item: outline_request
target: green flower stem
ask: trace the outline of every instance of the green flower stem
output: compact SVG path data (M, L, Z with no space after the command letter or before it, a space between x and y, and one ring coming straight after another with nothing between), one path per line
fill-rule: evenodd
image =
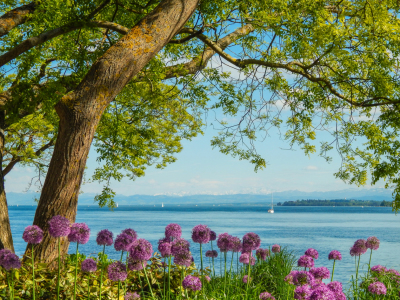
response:
M128 250L126 257L126 272L127 274L128 275L128 270L129 272L128 268L128 264L129 252ZM127 290L127 280L125 280L124 283L124 288L125 286L124 290L124 294L126 294ZM129 277L127 276L127 278Z
M142 265L145 275L146 279L149 285L150 290L152 297L153 300L154 300L154 297L150 281L149 281L146 270L142 261Z
M76 256L75 271L74 286L74 297L73 299L75 300L76 298L76 284L77 274L78 258L78 252L79 242L77 242L76 252Z
M226 270L227 256L227 252L224 252L224 294L226 299L226 292L225 294L226 288Z
M362 255L357 255L359 256L358 261L356 272L356 295L357 293L356 299L358 299L358 275L360 260L360 256Z
M138 275L141 288L142 297L144 298L144 294L142 281L141 280L140 271L138 271Z
M229 299L229 293L230 283L232 275L232 269L234 256L234 252L232 252L231 264L230 269L229 276L228 287L228 291L227 295Z
M60 288L60 267L61 269L60 262L60 237L58 237L58 269L57 286L57 300L59 300Z
M370 255L370 257L368 267L368 273L370 273L371 266L370 268L371 264L372 254L372 249L369 250L371 250Z
M251 264L252 252L250 252L249 260L248 269L248 273L247 282L246 295L248 299L248 293L250 282L251 268Z
M165 274L166 264L166 260L164 257L163 272L163 299L165 299L165 289L166 281Z
M87 299L89 300L90 298L90 272L88 272L88 294Z
M33 290L33 298L31 299L35 300L35 280L34 265L34 246L32 243L31 247L32 245L32 274Z
M168 275L168 299L170 299L170 281L171 271L170 273L171 269L171 256L169 256L168 262L169 260Z
M15 299L14 298L14 269L11 269L11 300Z
M213 277L215 277L215 272L214 261L214 257L212 257L213 272ZM213 252L213 245L211 240L211 249Z
M202 243L200 243L200 250L201 266L201 282L202 286L204 286L204 282L203 267L203 262L202 247Z
M335 264L336 260L334 260L332 272L331 279L331 283L333 280L334 272L335 268Z
M118 282L118 300L120 296L120 289L121 283L119 279ZM124 251L122 251L120 261L122 264L123 255Z
M104 257L105 249L105 245L103 245L103 249L101 259L100 265L101 265L100 283L99 288L99 300L101 300L102 283L103 272L104 268Z

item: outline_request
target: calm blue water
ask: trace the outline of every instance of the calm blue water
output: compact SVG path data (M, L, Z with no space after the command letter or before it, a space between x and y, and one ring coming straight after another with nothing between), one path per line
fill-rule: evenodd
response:
M224 232L241 237L247 232L256 232L261 238L263 248L276 243L295 251L298 257L307 249L311 247L319 251L320 257L316 262L316 266L325 266L331 269L332 263L326 258L331 250L340 250L344 259L336 264L335 273L335 279L346 283L354 272L354 259L349 254L349 249L356 239L377 236L381 241L380 249L374 252L372 259L372 265L379 264L400 270L400 216L396 216L390 208L368 207L275 207L275 214L267 214L269 207L257 206L223 206L167 205L163 208L151 206L121 206L114 211L92 207L78 207L77 222L86 222L91 229L92 234L89 243L80 246L80 251L87 255L102 251L95 241L97 232L106 228L110 230L116 235L126 228L133 228L138 234L140 238L144 238L150 241L156 250L158 240L164 236L164 227L170 223L179 223L183 230L183 237L190 240L192 227L199 224L206 224L218 234ZM20 207L13 206L9 209L14 242L17 254L22 255L27 244L22 240L22 234L25 227L32 224L35 208L30 206ZM197 265L199 261L199 245L192 242L191 249ZM120 256L112 247L107 247L108 255L118 260ZM361 263L367 263L370 255L366 254L361 258ZM70 247L71 254L75 252L75 244ZM209 243L204 251L209 249Z

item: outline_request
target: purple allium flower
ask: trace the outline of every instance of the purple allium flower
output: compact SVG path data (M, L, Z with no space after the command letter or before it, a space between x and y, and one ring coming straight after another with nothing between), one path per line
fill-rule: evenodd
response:
M116 251L129 251L134 241L134 240L131 235L124 233L120 233L116 238L114 243L114 247Z
M76 242L80 244L86 244L89 240L90 234L90 230L86 223L75 223L71 225L70 232L68 236L68 240L71 242Z
M305 255L312 257L314 259L318 259L319 255L318 251L312 248L309 248L309 249L305 251Z
M235 237L232 236L231 239L230 244L231 242L232 251L235 252L242 252L243 248L242 250L242 243L240 239L241 238Z
M233 245L232 240L233 242L233 237L227 233L223 233L218 235L217 245L221 252L227 252L233 250Z
M127 234L131 236L134 242L135 241L137 240L137 235L136 231L132 230L134 229L128 228L123 230L122 231L121 233Z
M294 270L290 272L284 279L284 281L288 283L288 284L292 284L293 286L294 282L293 281L298 271L296 270Z
M140 299L140 295L136 292L130 293L132 292L127 292L125 296L124 295L124 300L133 300Z
M210 232L211 230L205 225L200 225L202 224L195 226L192 230L192 238L193 242L197 243L204 244L208 243L210 240Z
M31 226L27 226L24 231L23 236L22 236L25 242L32 244L38 244L42 241L43 237L43 231L37 225L33 225Z
M188 241L182 238L176 238L171 244L171 253L174 257L175 256L182 254L185 254L189 252L190 244Z
M335 300L336 298L334 293L324 284L321 284L313 288L312 292L309 298L311 300Z
M203 277L205 278L208 283L209 281L210 283L211 279L210 277L206 275L206 276Z
M160 253L163 258L171 256L171 246L172 246L170 242L163 242L158 244L158 249Z
M10 251L8 252L4 252L4 254L2 254L2 266L8 271L11 269L19 269L21 266L21 262L18 256ZM2 249L5 250L9 250L7 249Z
M131 246L129 252L130 255L133 259L138 260L142 260L146 261L150 259L153 253L153 249L151 243L148 241L144 239L139 239L135 241L134 241Z
M183 288L193 290L191 291L196 291L201 290L202 286L201 281L198 277L190 275L187 275L182 282L182 284Z
M321 280L330 278L330 271L325 267L318 267L316 268L312 268L308 271L313 275L316 280Z
M185 253L181 253L175 256L174 257L174 261L173 259L174 264L188 267L192 264L193 260L193 258L189 251Z
M386 295L387 290L385 285L381 282L377 281L370 284L368 288L369 292L373 293L371 294L382 295Z
M281 249L280 245L276 244L274 246L273 244L271 251L274 253L278 253L282 250Z
M294 292L294 299L304 300L308 300L310 296L312 291L308 285L297 286Z
M181 237L182 231L181 227L179 224L171 223L172 224L167 225L165 229L165 236L170 239L176 239Z
M205 256L207 257L214 258L218 257L218 252L215 250L207 250Z
M9 255L14 253L11 250L7 249L1 249L0 252L0 266L4 266L5 261L7 261L8 254Z
M250 233L246 233L243 237L242 247L242 251L246 252L250 252L259 248L261 244L261 240L259 236L255 233L251 232Z
M379 265L377 265L372 267L371 268L371 272L375 272L379 274L382 274L386 272L387 270L387 268L383 266Z
M256 257L260 259L261 260L266 260L267 256L270 256L268 255L269 253L269 249L264 249L260 248L256 250Z
M329 283L328 282L327 286L330 290L336 294L337 294L343 291L343 288L341 283L337 281L334 281Z
M217 238L215 231L210 231L210 241L212 241L216 240L216 236Z
M380 240L376 237L373 236L368 238L366 243L366 247L373 250L377 250L379 248L380 244Z
M127 278L126 265L119 261L115 261L108 266L108 276L110 280L115 281L119 281L119 280L123 281Z
M251 265L254 265L255 263L255 258L251 256L250 256L251 252L250 254L245 252L241 254L239 258L239 262L245 264L249 264L250 257L251 257Z
M52 217L52 219L48 222L49 226L49 233L51 236L56 238L61 237L68 236L70 232L70 221L66 218L59 215Z
M300 257L298 261L298 266L301 267L310 268L314 267L314 261L312 257L305 255L304 255Z
M248 278L251 282L252 278L250 277L247 276L249 275L244 275L244 277L242 279L243 282L246 283L248 282Z
M340 252L336 250L333 250L329 253L328 258L330 260L339 260L339 262L342 258L342 256Z
M96 261L90 258L88 258L83 261L82 260L81 267L81 271L84 272L95 272L97 269L97 265Z
M266 292L262 292L261 294L260 292L259 299L264 300L275 300L275 299L270 293Z
M103 245L108 246L112 245L113 241L113 233L110 231L106 229L99 231L97 235L96 241L98 245Z
M304 271L297 271L293 277L293 283L298 286L301 285L310 285L310 286L314 284L315 280L314 281L314 277L310 272Z
M350 251L351 256L359 256L363 254L367 251L366 242L366 241L362 239L358 239L354 244Z
M144 269L142 268L147 266L147 261L137 260L136 260L131 257L129 257L128 260L128 269L132 271L138 271Z
M389 274L394 274L392 275L400 276L400 274L397 270L393 269L388 269L387 272Z

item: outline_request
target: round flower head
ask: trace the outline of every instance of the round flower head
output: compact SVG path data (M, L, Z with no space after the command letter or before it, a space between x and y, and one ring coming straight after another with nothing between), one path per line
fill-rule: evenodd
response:
M210 283L211 279L210 277L206 275L206 276L203 277L205 278L208 283L209 281Z
M371 268L371 272L374 272L378 274L382 274L386 272L387 270L387 268L383 266L379 265L377 265L372 267Z
M127 278L126 265L119 261L115 261L109 265L107 270L108 272L108 278L113 281L123 281Z
M310 296L312 291L308 285L297 286L294 292L294 299L304 300L308 300Z
M235 237L231 237L230 242L232 247L232 251L235 252L242 252L242 243L240 239L241 238Z
M294 284L293 280L296 275L298 271L296 270L294 270L290 272L284 279L284 281L288 283L288 284L292 284L292 285Z
M204 244L208 243L210 240L210 229L205 225L200 225L202 224L195 226L192 230L192 240L197 243Z
M129 251L130 255L133 259L146 261L150 259L153 253L153 249L151 243L148 241L144 239L139 239L134 242L133 243Z
M340 260L338 261L342 260L342 256L340 252L336 250L334 250L330 252L328 256L328 259L331 260Z
M308 271L313 275L316 280L321 280L330 278L330 271L325 267L318 267L316 268L312 268Z
M160 253L163 258L171 256L171 246L172 246L170 242L163 242L158 244L158 249Z
M249 281L247 280L251 281L253 279L250 277L247 276L249 275L244 275L244 277L242 279L243 282L246 283Z
M97 235L96 241L98 245L103 245L108 246L112 245L113 241L113 233L110 231L106 229L99 231Z
M138 271L144 269L142 268L147 266L147 261L137 260L136 260L131 257L129 257L128 260L128 269L132 271Z
M274 253L278 253L282 250L281 249L280 245L276 244L274 246L273 244L271 251Z
M260 259L261 260L266 260L267 257L269 253L269 250L268 249L264 249L260 248L256 250L256 257Z
M233 250L233 237L227 233L223 233L218 235L217 245L221 252L227 252Z
M334 281L329 283L328 282L327 287L333 292L334 292L335 295L339 294L343 292L343 288L341 283L337 281Z
M360 239L356 241L353 246L350 250L351 257L352 256L358 256L363 254L367 251L366 242L365 240L361 239Z
M48 222L49 226L49 233L51 236L56 238L61 237L68 236L70 232L70 221L66 218L59 215L52 217L52 219Z
M124 300L133 300L140 299L140 295L136 292L130 293L132 292L127 292L125 296L124 295Z
M389 269L388 268L387 273L397 276L400 276L400 274L397 270L393 269Z
M90 258L89 258L82 261L81 266L81 271L84 272L95 272L97 269L97 265L96 261Z
M134 241L134 240L131 235L124 233L120 233L116 238L114 243L114 247L116 251L129 251L129 250L132 245Z
M318 251L312 248L309 248L309 249L305 251L305 255L312 257L314 259L318 259L319 255Z
M178 265L183 266L189 267L192 263L193 262L193 258L189 251L185 253L181 253L178 255L174 256L174 261L173 259L174 264Z
M189 252L190 244L188 241L182 238L176 238L171 244L171 254L174 256L187 253Z
M264 300L275 300L275 299L270 293L266 292L262 292L261 294L260 292L259 299Z
M86 223L75 223L70 227L70 232L68 236L68 240L71 242L76 242L80 244L86 244L89 240L90 234L90 230Z
M214 258L218 257L218 252L215 250L207 250L205 256L207 257Z
M298 286L303 285L313 285L315 281L313 276L310 272L304 271L297 271L293 278L293 283Z
M255 250L259 248L261 244L261 240L260 238L256 233L250 232L251 233L246 233L243 237L242 247L242 251L247 252L251 252L249 251Z
M31 226L27 226L24 231L23 236L22 236L25 242L32 244L38 244L42 241L43 237L43 231L37 225L33 225Z
M165 229L165 236L170 239L176 239L181 237L182 231L181 227L179 224L171 223L172 224L167 225Z
M251 265L254 265L255 263L255 258L249 255L249 253L242 253L239 258L239 262L245 264L249 264L249 260L251 259Z
M1 249L0 252L0 266L4 266L5 261L7 261L8 254L9 255L14 253L11 250L7 249Z
M322 284L320 285L319 285L313 289L311 294L309 298L311 300L332 300L336 299L335 295L326 285Z
M19 269L21 266L21 262L18 256L15 254L11 252L12 253L7 253L7 255L5 255L3 259L2 266L8 271L11 269Z
M376 295L386 295L387 290L385 285L381 282L377 281L370 284L368 288L369 292Z
M380 244L380 240L377 238L373 236L368 238L366 243L366 247L372 250L377 250L379 248Z
M215 231L210 231L210 241L212 241L216 240L216 236L217 238Z
M134 229L128 228L123 230L122 231L121 233L127 234L131 236L133 239L133 241L136 241L137 239L137 235L136 231L132 230Z
M193 290L191 291L196 291L201 290L202 286L200 279L198 277L190 275L187 275L182 282L182 284L183 288Z
M299 267L310 268L314 267L314 261L312 257L305 255L304 255L300 257L298 261L298 265Z

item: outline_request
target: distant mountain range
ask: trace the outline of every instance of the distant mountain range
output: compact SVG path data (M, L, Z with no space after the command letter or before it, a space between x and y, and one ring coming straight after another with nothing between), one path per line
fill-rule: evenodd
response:
M261 203L270 202L271 198L271 194L237 194L215 195L205 195L185 195L181 196L161 195L132 195L128 196L120 195L115 195L115 201L120 205L136 205L169 203L174 204L187 204L194 203L198 204L217 203L221 204L230 203ZM350 189L322 192L304 192L296 190L277 192L273 194L274 203L280 202L311 199L318 200L346 199L365 200L383 200L392 201L392 190L379 188L373 189ZM36 205L35 198L39 198L39 193L18 193L8 192L7 197L8 205ZM88 193L84 193L79 196L79 205L95 205L94 198L96 194Z

